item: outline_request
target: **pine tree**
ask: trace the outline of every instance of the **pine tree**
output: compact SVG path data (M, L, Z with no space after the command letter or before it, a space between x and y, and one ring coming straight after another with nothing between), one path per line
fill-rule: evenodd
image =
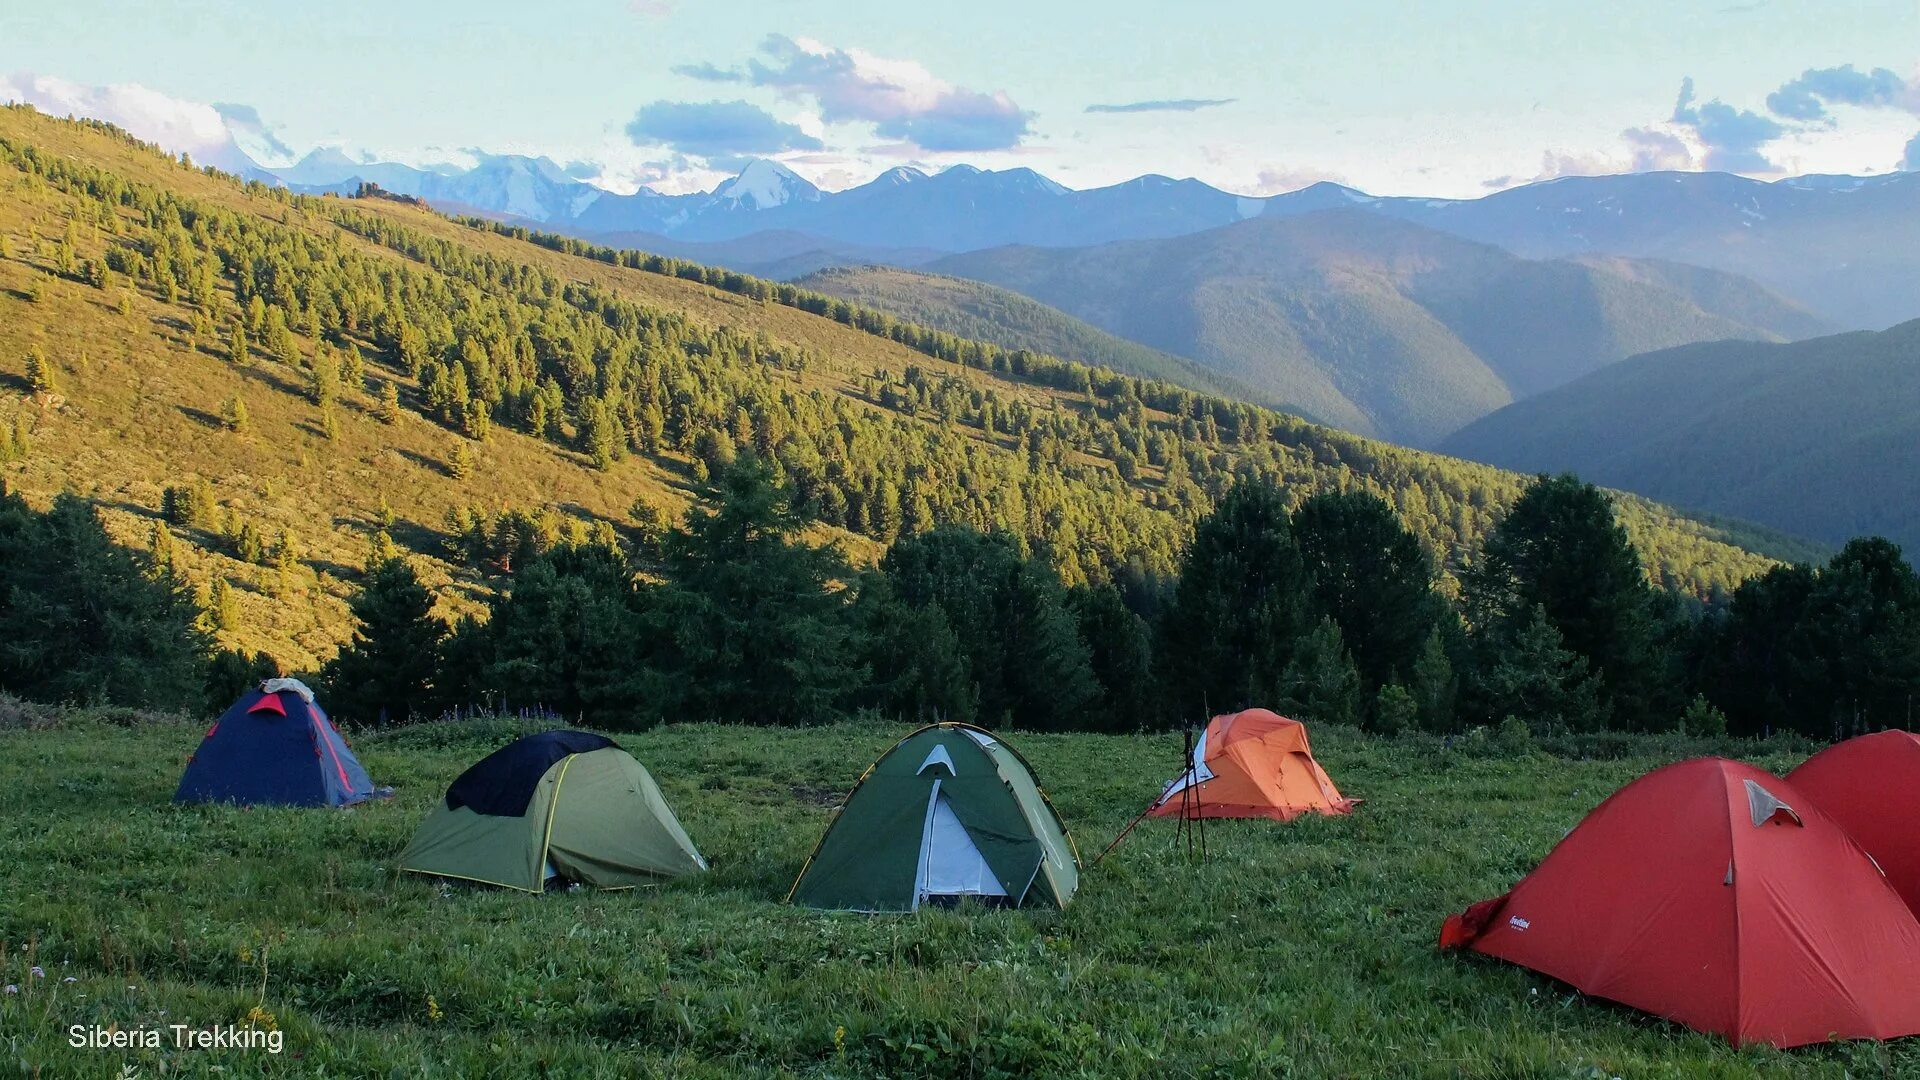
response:
M1245 480L1234 487L1211 514L1201 521L1181 565L1178 584L1161 624L1159 656L1163 657L1171 716L1192 717L1253 706L1278 698L1280 679L1307 624L1311 602L1309 577L1281 493L1270 484Z
M982 534L953 525L898 539L883 558L882 567L897 601L913 607L939 607L959 644L980 723L1057 730L1072 726L1098 703L1101 688L1094 675L1091 658L1064 589L1045 560L1023 558L1015 541L1007 534Z
M1360 677L1346 648L1338 625L1331 617L1324 617L1298 644L1281 680L1282 700L1289 715L1312 723L1357 724L1361 718L1362 692Z
M1591 731L1603 729L1608 712L1599 681L1590 673L1587 660L1565 646L1563 637L1538 605L1527 620L1519 625L1479 666L1474 693L1480 700L1480 714L1489 717L1517 717L1538 734L1556 730Z
M150 536L149 554L156 572L171 577L179 577L180 573L177 554L173 535L164 523L158 521L153 525Z
M862 702L887 714L918 723L945 721L974 722L977 718L977 699L969 679L968 658L945 612L936 605L915 606L899 602L889 591L884 575L873 574L861 584L862 629L867 647L867 663L872 676L860 695Z
M239 622L238 602L224 574L216 574L212 581L207 611L209 622L213 629L222 632L231 632L237 629Z
M1292 528L1312 583L1313 608L1319 615L1331 617L1339 626L1369 695L1411 670L1427 640L1454 619L1450 606L1433 588L1437 573L1432 558L1383 500L1368 493L1328 491L1308 499L1292 515Z
M456 479L464 479L470 476L473 470L473 459L471 450L467 440L457 439L450 450L446 464L449 475Z
M199 615L189 589L176 576L163 572L144 552L115 545L90 503L63 493L46 513L35 512L18 496L0 491L0 625L6 628L4 648L0 648L0 687L31 700L80 704L103 703L176 710L200 707L210 640L196 625Z
M232 323L229 333L229 359L234 365L244 367L249 363L250 355L246 326L237 320Z
M437 706L433 688L440 646L448 628L432 614L433 598L404 559L392 559L373 568L359 591L348 604L357 626L351 640L322 670L321 679L328 692L328 700L336 715L363 723L395 724L432 715Z
M322 343L316 347L312 364L308 373L308 390L311 401L324 412L330 409L338 397L339 383L339 368L333 350Z
M1078 587L1069 591L1080 635L1087 646L1091 670L1101 691L1096 715L1076 727L1117 732L1144 730L1156 724L1156 700L1150 630L1144 620L1128 608L1120 590L1111 585Z
M378 410L379 418L385 423L390 425L398 423L401 417L401 405L397 385L391 380L382 380Z
M397 549L387 529L383 527L374 531L369 537L368 551L365 562L368 573L384 564L396 559L398 555Z
M221 420L229 431L239 434L247 433L251 428L250 414L243 400L236 395L228 398L222 405Z
M1612 502L1604 492L1569 475L1537 478L1488 537L1479 561L1463 576L1467 615L1476 635L1486 643L1481 655L1497 652L1500 642L1516 637L1540 612L1573 654L1584 659L1608 713L1625 726L1645 730L1660 726L1679 708L1662 641L1664 615L1632 544L1614 516Z
M1419 707L1412 693L1398 683L1389 683L1382 686L1375 696L1369 724L1369 729L1384 735L1397 735L1414 730L1419 724Z
M274 548L273 563L279 588L282 593L293 591L296 585L299 566L299 553L294 538L288 530L282 529Z
M60 388L58 374L54 366L39 346L30 346L26 353L25 364L25 375L31 390L36 393L58 393Z
M655 683L649 697L665 715L694 716L726 722L814 723L834 717L865 675L854 654L853 625L845 589L834 586L852 576L836 549L811 545L796 539L803 522L792 512L790 496L773 485L770 468L749 453L716 480L718 502L714 509L690 511L683 526L668 535L663 563L668 581L647 612L648 637L658 648L650 668Z
M1452 730L1459 684L1447 647L1447 640L1440 630L1434 630L1423 644L1409 674L1408 690L1415 704L1418 721L1425 730L1438 732Z

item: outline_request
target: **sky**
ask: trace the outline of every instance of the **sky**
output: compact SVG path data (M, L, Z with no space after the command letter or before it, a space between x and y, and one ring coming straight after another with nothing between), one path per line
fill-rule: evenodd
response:
M1328 178L1379 194L1468 197L1550 176L1671 168L1727 170L1765 179L1811 172L1876 173L1920 166L1920 0L1611 0L1606 4L1503 0L1350 0L1346 2L989 0L937 5L888 0L604 0L557 5L480 1L171 0L167 5L65 0L0 9L0 97L103 118L203 161L225 165L236 148L272 167L326 145L369 159L469 165L481 152L547 155L573 175L615 190L704 191L754 156L774 157L826 189L852 187L895 165L1030 167L1072 188L1096 187L1147 173L1196 178L1240 194L1271 194Z

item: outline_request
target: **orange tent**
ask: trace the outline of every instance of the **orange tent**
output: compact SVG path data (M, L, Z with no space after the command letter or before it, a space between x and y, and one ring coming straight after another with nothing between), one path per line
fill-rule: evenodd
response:
M1169 784L1149 812L1153 816L1225 818L1262 817L1285 821L1308 812L1330 815L1349 813L1358 800L1345 799L1312 755L1304 725L1262 708L1213 717L1194 747L1192 768Z

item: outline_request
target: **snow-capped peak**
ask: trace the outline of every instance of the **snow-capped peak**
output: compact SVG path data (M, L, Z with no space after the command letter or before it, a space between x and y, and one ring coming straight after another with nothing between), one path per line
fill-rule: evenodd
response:
M814 201L821 197L817 187L780 163L767 159L754 159L747 164L738 175L716 187L712 193L715 198L730 201L756 209L764 209L795 201Z
M888 186L897 186L928 179L928 174L918 169L908 166L896 166L879 175L870 183Z

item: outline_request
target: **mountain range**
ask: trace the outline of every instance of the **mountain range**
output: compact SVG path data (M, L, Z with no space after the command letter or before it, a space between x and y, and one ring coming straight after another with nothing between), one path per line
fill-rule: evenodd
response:
M1022 293L1117 336L1195 361L1251 387L1263 400L1288 403L1325 422L1360 433L1423 447L1489 412L1641 351L1726 337L1781 341L1826 330L1822 321L1751 282L1714 271L1620 258L1532 260L1420 225L1352 207L1284 217L1268 216L1170 239L1126 241L1086 248L1004 247L944 257L924 269L990 283Z
M92 501L117 539L149 548L199 590L226 647L262 650L303 669L328 656L353 627L345 599L365 563L404 550L450 617L471 611L526 546L656 528L703 495L705 479L747 447L767 446L811 532L866 563L904 531L949 523L1004 530L1051 553L1069 581L1121 572L1168 573L1193 524L1234 476L1262 476L1296 491L1377 491L1450 571L1464 565L1526 479L1488 466L1388 445L1159 381L1091 379L1083 368L889 320L878 313L689 264L661 264L442 216L409 199L292 199L137 145L109 129L0 108L0 459L0 482L39 507L63 491ZM1805 546L1739 523L1687 517L1623 493L1619 514L1658 580L1698 595L1724 588Z
M1262 198L1224 192L1197 180L1148 175L1105 187L1075 191L1024 167L991 172L960 164L932 174L902 165L845 191L825 192L778 162L757 159L711 191L667 196L648 189L618 195L576 178L547 158L482 154L471 168L432 168L357 161L336 149L322 149L273 174L298 189L347 191L364 179L452 210L506 217L593 239L638 233L713 245L703 256L747 272L768 272L752 246L730 251L729 244L769 232L808 238L787 246L823 253L792 268L801 273L844 262L924 263L928 252L957 253L1004 245L1089 246L1131 239L1172 238L1255 218L1297 216L1340 206L1407 221L1534 258L1602 254L1665 259L1744 275L1792 299L1839 328L1879 329L1920 314L1920 173L1862 177L1809 175L1765 183L1729 174L1668 172L1552 179L1468 200L1377 196L1329 182Z
M1886 535L1911 551L1920 550L1920 323L1918 319L1881 332L1854 332L1784 345L1729 341L1698 344L1637 356L1487 416L1442 442L1443 451L1526 471L1574 470L1584 477L1697 509L1742 517L1833 544L1868 532Z

